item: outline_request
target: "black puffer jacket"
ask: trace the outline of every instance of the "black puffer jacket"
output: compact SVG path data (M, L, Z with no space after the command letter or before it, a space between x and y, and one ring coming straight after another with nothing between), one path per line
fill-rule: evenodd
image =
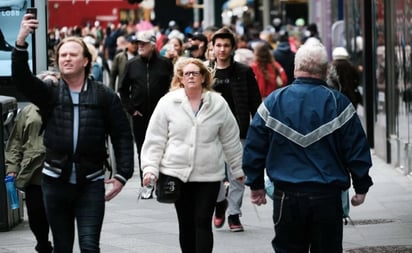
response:
M71 172L72 164L76 166L77 182L86 182L104 174L103 165L107 156L105 144L106 137L110 136L115 151L117 171L116 178L124 183L133 175L133 144L130 126L121 104L119 97L109 88L88 78L79 96L79 122L77 148L74 153L73 146L73 105L67 84L62 79L58 85L53 85L44 82L32 75L27 63L27 52L14 50L12 54L12 78L15 85L26 97L40 108L40 112L45 123L44 142L46 149L45 167L49 166L55 173L61 174L60 180L68 181Z

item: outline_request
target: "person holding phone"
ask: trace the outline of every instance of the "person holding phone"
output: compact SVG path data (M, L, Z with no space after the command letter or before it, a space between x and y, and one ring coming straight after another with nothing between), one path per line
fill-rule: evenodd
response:
M48 219L53 237L54 252L65 253L72 253L75 234L75 223L77 228L78 240L81 252L100 252L100 237L105 211L105 201L109 201L118 195L128 180L133 174L134 163L133 152L133 143L130 126L122 106L120 99L114 91L101 83L89 78L92 61L92 56L85 42L80 37L66 37L56 46L56 62L60 76L57 85L51 85L42 81L33 75L29 68L26 38L39 26L38 20L33 18L34 14L25 14L22 19L20 29L17 36L15 48L12 52L12 82L20 92L39 108L39 112L42 117L44 132L45 159L42 169L42 182L43 198ZM105 180L106 145L107 135L111 140L116 156L116 174L110 179ZM105 183L112 185L106 193Z

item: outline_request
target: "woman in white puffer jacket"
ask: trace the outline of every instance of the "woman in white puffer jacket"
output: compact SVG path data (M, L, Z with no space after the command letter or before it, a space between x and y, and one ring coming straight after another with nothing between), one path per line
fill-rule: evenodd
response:
M202 61L192 58L180 60L176 67L171 87L171 91L159 101L150 120L142 150L141 161L144 176L143 185L148 185L153 177L158 178L160 173L179 178L183 183L180 196L175 203L179 224L181 252L212 252L213 246L212 219L216 200L220 185L225 176L225 161L231 166L233 175L239 180L244 181L244 174L241 167L242 147L239 136L239 129L235 119L225 99L218 93L211 90L212 80L211 74Z

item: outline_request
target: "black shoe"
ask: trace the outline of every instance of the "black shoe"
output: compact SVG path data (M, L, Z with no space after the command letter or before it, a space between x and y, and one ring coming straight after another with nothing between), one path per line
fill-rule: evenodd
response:
M53 252L53 248L51 244L51 242L49 242L45 244L37 244L35 248L36 251L40 253L51 253Z
M243 226L242 225L239 218L239 217L238 213L237 215L229 215L228 218L228 222L230 230L230 231L235 232L243 232L244 230Z

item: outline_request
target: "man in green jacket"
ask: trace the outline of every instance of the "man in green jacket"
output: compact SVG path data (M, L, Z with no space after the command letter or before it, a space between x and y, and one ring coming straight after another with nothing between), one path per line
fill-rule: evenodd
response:
M127 42L127 47L122 51L117 54L116 55L112 63L112 66L110 74L110 81L109 85L113 90L118 91L122 82L125 70L125 66L128 61L138 55L138 43L137 36L133 34L131 34L126 38Z

